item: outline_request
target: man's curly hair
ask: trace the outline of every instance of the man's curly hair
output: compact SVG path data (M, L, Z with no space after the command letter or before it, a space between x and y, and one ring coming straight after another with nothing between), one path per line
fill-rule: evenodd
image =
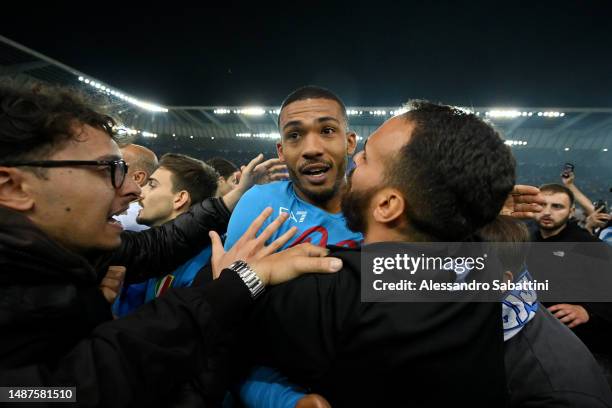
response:
M24 87L10 81L0 83L0 162L4 160L43 159L60 147L65 142L78 136L75 132L79 125L86 124L108 133L109 137L114 138L113 129L116 123L112 117L102 112L100 106L80 91L63 87L40 84Z

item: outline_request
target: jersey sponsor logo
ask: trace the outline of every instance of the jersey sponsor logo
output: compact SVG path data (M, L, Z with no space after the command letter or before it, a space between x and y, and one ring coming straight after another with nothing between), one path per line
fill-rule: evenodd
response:
M284 207L280 207L279 210L279 215L282 213L288 213L289 215L289 219L290 219L297 223L301 223L305 221L307 215L307 211L296 211L295 213Z

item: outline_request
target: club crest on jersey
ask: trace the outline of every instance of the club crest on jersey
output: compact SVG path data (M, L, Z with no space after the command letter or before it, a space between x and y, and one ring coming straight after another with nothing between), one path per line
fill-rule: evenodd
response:
M173 274L169 274L158 280L155 287L155 297L158 297L162 295L165 291L171 287L173 282L175 278Z

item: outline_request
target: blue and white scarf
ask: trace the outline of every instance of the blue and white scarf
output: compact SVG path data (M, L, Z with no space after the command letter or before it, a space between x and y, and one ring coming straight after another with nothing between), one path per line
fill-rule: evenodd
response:
M537 295L535 291L531 290L515 290L508 291L502 301L502 313L504 337L504 341L508 341L523 329L526 324L534 318L538 308ZM524 283L533 280L526 268L524 269L513 282L518 283Z

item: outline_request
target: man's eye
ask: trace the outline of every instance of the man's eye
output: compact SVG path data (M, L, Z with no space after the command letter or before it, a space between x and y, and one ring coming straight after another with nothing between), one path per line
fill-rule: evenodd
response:
M297 132L290 132L285 135L285 137L286 139L293 140L297 139L299 137L299 133Z
M327 134L331 134L335 132L335 129L331 127L327 127L323 129L322 133Z

